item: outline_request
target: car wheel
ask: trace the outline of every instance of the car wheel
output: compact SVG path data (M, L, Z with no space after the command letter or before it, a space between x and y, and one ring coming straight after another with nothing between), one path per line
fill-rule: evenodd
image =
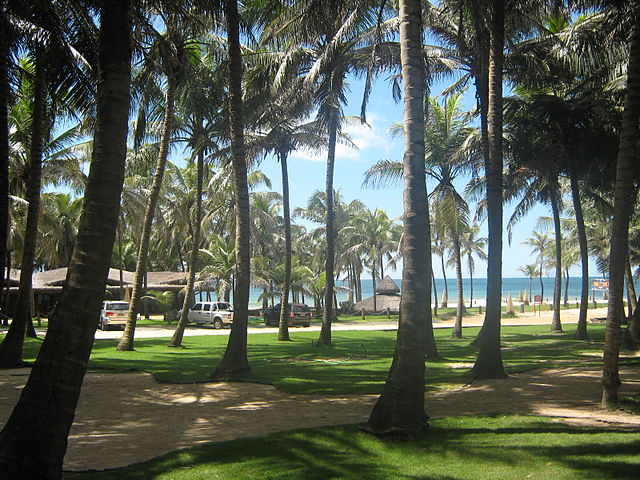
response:
M221 319L217 318L215 319L214 320L213 325L215 329L220 329L223 327L223 323Z

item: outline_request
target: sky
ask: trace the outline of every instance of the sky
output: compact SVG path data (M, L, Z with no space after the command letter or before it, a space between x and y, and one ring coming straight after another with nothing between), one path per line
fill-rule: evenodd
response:
M388 217L401 219L402 214L402 185L377 189L362 186L365 171L377 161L383 159L402 160L403 150L403 138L394 138L386 132L390 125L402 121L402 105L393 101L389 80L379 79L374 86L367 111L367 125L356 123L346 125L343 129L349 134L358 149L342 145L337 146L334 179L334 188L340 192L345 203L359 198L371 211L377 208L387 211ZM316 152L296 151L291 154L288 162L291 200L291 208L304 207L311 194L318 189L324 191L326 160L326 150ZM518 270L520 266L535 263L536 259L528 246L521 244L533 233L539 216L549 216L550 212L545 206L535 206L527 217L522 219L514 230L510 245L505 234L503 249L503 277L523 277ZM345 115L359 116L362 94L362 82L351 80ZM281 192L280 165L274 158L267 157L259 167L272 180L272 190ZM474 277L486 277L486 263L477 259ZM474 93L470 91L465 95L464 108L469 109L475 105ZM432 95L438 95L447 84L432 85ZM505 225L513 209L506 205L504 213ZM486 220L481 226L481 236L487 236ZM580 276L580 268L574 266L570 275ZM435 273L437 279L443 276L437 267ZM398 272L389 274L397 279L402 275ZM463 271L463 276L468 276L468 272ZM448 276L454 272L450 269Z

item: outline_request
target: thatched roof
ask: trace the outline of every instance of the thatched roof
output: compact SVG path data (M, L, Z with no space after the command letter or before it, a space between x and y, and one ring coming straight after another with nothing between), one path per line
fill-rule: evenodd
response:
M38 272L34 273L32 282L34 288L42 289L46 287L61 286L63 285L67 274L67 267L64 267L42 272ZM109 271L107 281L107 285L120 285L120 270L112 268ZM123 271L123 280L125 285L133 283L135 273L127 271Z
M388 307L391 313L398 313L400 308L401 295L385 295L377 294L375 297L376 301L375 310L374 309L374 298L373 296L356 303L353 309L357 312L360 312L363 308L367 312L384 312Z
M400 289L390 277L387 274L378 285L376 289L376 294L383 295L397 295L400 293Z
M147 282L150 288L151 285L186 285L187 281L188 273L186 272L181 272L161 271L159 272L148 272L147 277Z

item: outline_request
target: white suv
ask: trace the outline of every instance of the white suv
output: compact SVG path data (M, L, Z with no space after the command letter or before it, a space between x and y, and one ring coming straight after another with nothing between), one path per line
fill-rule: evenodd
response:
M198 302L189 309L188 314L188 323L205 324L213 324L214 328L220 329L224 326L233 323L233 315L231 303L220 301L216 302Z
M100 315L99 328L102 330L107 330L111 326L118 326L123 328L126 325L129 308L129 303L125 301L104 301Z

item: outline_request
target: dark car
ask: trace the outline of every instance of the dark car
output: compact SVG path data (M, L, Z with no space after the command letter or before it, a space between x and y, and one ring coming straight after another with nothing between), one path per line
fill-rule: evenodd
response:
M309 327L312 319L312 313L310 308L307 304L289 303L289 315L288 326L298 326ZM264 315L265 325L270 326L278 326L280 317L281 304L277 304L264 310Z

